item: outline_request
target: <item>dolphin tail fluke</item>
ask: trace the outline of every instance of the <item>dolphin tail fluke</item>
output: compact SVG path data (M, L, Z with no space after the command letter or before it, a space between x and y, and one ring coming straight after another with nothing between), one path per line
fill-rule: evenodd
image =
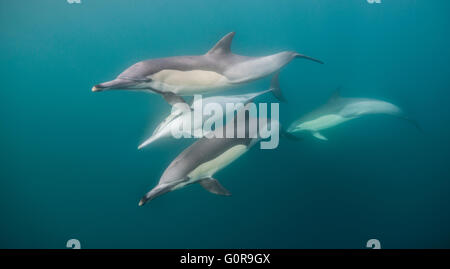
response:
M279 72L277 72L272 78L271 84L269 88L269 89L259 92L251 94L249 94L249 99L245 101L245 105L246 104L250 102L253 102L256 97L257 99L257 97L267 93L268 92L272 92L272 93L276 99L277 98L280 101L286 102L286 99L283 97L280 86L279 85Z
M322 64L323 64L325 63L320 60L316 59L312 57L307 56L302 54L297 53L293 56L296 58L302 58L306 59Z
M286 100L282 94L281 89L279 83L279 72L278 72L274 74L271 81L270 90L272 93L279 101L286 102Z
M423 130L420 124L415 120L409 119L409 123L410 121L417 129L418 130L423 133Z
M231 193L220 184L216 179L209 177L210 178L206 178L199 181L199 184L206 190L214 194L226 196L231 196Z
M417 121L406 116L404 116L401 118L407 121L413 125L415 126L418 131L423 132L423 130Z

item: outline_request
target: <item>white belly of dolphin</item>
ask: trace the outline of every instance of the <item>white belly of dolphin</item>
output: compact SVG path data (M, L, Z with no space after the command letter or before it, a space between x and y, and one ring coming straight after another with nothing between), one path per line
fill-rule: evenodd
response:
M168 70L163 70L154 74L149 77L152 81L149 86L158 90L165 92L171 92L180 95L188 95L223 88L229 86L229 82L226 77L218 73L211 71L198 70L184 71L174 70L166 69Z
M344 122L350 120L350 118L346 118L339 115L333 114L328 114L330 115L325 115L313 120L305 122L299 125L296 129L307 130L317 131L329 128L335 126Z
M223 153L217 157L207 162L201 164L188 174L189 181L179 184L173 188L173 190L178 189L186 185L194 182L200 179L211 177L215 173L228 165L239 157L243 154L248 150L247 146L243 145L236 145Z

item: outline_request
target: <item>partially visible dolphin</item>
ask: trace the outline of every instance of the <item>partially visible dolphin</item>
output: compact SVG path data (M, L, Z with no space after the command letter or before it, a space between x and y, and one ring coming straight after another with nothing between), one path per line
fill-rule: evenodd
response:
M319 132L353 119L359 118L365 115L374 114L385 114L394 116L408 121L416 126L420 130L419 125L408 117L405 114L398 106L388 102L374 99L362 98L344 98L340 96L339 89L329 98L328 102L297 120L290 125L286 131L292 134L310 133L315 137L322 140L329 140Z
M227 196L232 195L217 180L213 178L214 174L234 161L248 150L260 140L257 134L250 128L246 129L246 134L244 138L236 138L236 128L234 128L235 134L234 138L208 138L204 137L198 140L176 157L166 169L160 179L158 184L140 200L139 206L143 205L147 202L161 195L174 190L179 189L187 185L198 183L210 193ZM246 125L257 124L258 118L246 118ZM266 120L267 125L272 123L271 128L279 122ZM239 124L236 119L227 124ZM224 133L227 128L226 126L220 127Z
M92 88L93 92L116 89L144 90L160 94L170 104L184 101L181 96L214 92L218 90L249 82L268 76L277 72L294 58L302 58L321 63L321 61L292 51L286 51L267 56L257 57L251 57L238 55L231 52L231 44L235 33L231 32L224 37L211 49L205 55L189 56L180 56L147 60L136 63L121 73L116 79L96 85Z
M278 73L273 77L270 89L259 92L246 94L225 96L214 96L203 98L201 100L201 104L196 105L200 100L192 102L191 109L192 110L184 111L175 107L169 115L158 125L151 136L138 146L139 150L154 142L162 138L172 136L172 130L180 130L185 122L193 122L191 132L190 134L195 134L198 130L202 130L204 122L208 119L212 119L213 122L220 119L225 115L219 115L215 114L210 117L203 117L203 121L192 121L192 115L195 114L194 108L199 108L203 109L207 105L212 103L219 104L222 108L225 114L226 118L233 117L235 111L226 111L226 104L236 104L240 103L245 105L253 100L257 97L271 91L276 96L281 96L279 90Z
M191 134L195 134L197 130L202 130L205 120L210 119L220 119L224 116L215 114L210 117L203 117L203 121L193 121L191 119L193 114L195 113L193 109L196 107L196 100L191 106L191 110L187 111L183 111L180 109L175 110L158 125L151 136L138 146L139 150L158 140L165 137L170 137L173 130L180 130L186 121L192 121L193 124L192 128L190 131ZM230 96L219 96L209 97L202 99L202 106L204 107L211 103L218 103L223 109L225 106L225 104L230 103L234 104L241 103L245 105L249 102L254 98L260 95L267 93L269 90L264 91L250 94L234 95ZM229 116L227 112L226 116ZM234 110L231 112L234 113Z

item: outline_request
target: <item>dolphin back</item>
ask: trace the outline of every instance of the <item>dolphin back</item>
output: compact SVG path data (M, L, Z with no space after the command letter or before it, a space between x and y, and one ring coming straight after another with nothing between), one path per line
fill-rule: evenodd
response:
M357 117L370 114L385 114L389 115L398 116L403 114L402 110L397 106L393 104L388 102L371 99L349 99L344 101L346 102L342 106L342 108L339 114L344 117L349 118Z
M422 131L422 129L416 120L409 117L401 108L396 105L389 102L379 100L371 99L354 99L349 101L347 105L342 109L341 114L345 117L359 117L364 115L375 114L383 114L393 116L404 120L412 124L420 131Z

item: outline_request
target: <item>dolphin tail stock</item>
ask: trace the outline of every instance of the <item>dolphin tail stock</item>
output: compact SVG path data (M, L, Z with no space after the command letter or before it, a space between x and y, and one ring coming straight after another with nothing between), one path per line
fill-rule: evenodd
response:
M402 109L398 108L398 112L394 113L387 113L388 115L393 116L400 119L404 120L415 126L415 127L419 132L423 133L423 130L417 121L409 116L409 113L407 113Z
M324 62L322 62L322 61L315 58L304 55L299 53L295 53L294 58L302 58L306 59L322 64L324 64Z

